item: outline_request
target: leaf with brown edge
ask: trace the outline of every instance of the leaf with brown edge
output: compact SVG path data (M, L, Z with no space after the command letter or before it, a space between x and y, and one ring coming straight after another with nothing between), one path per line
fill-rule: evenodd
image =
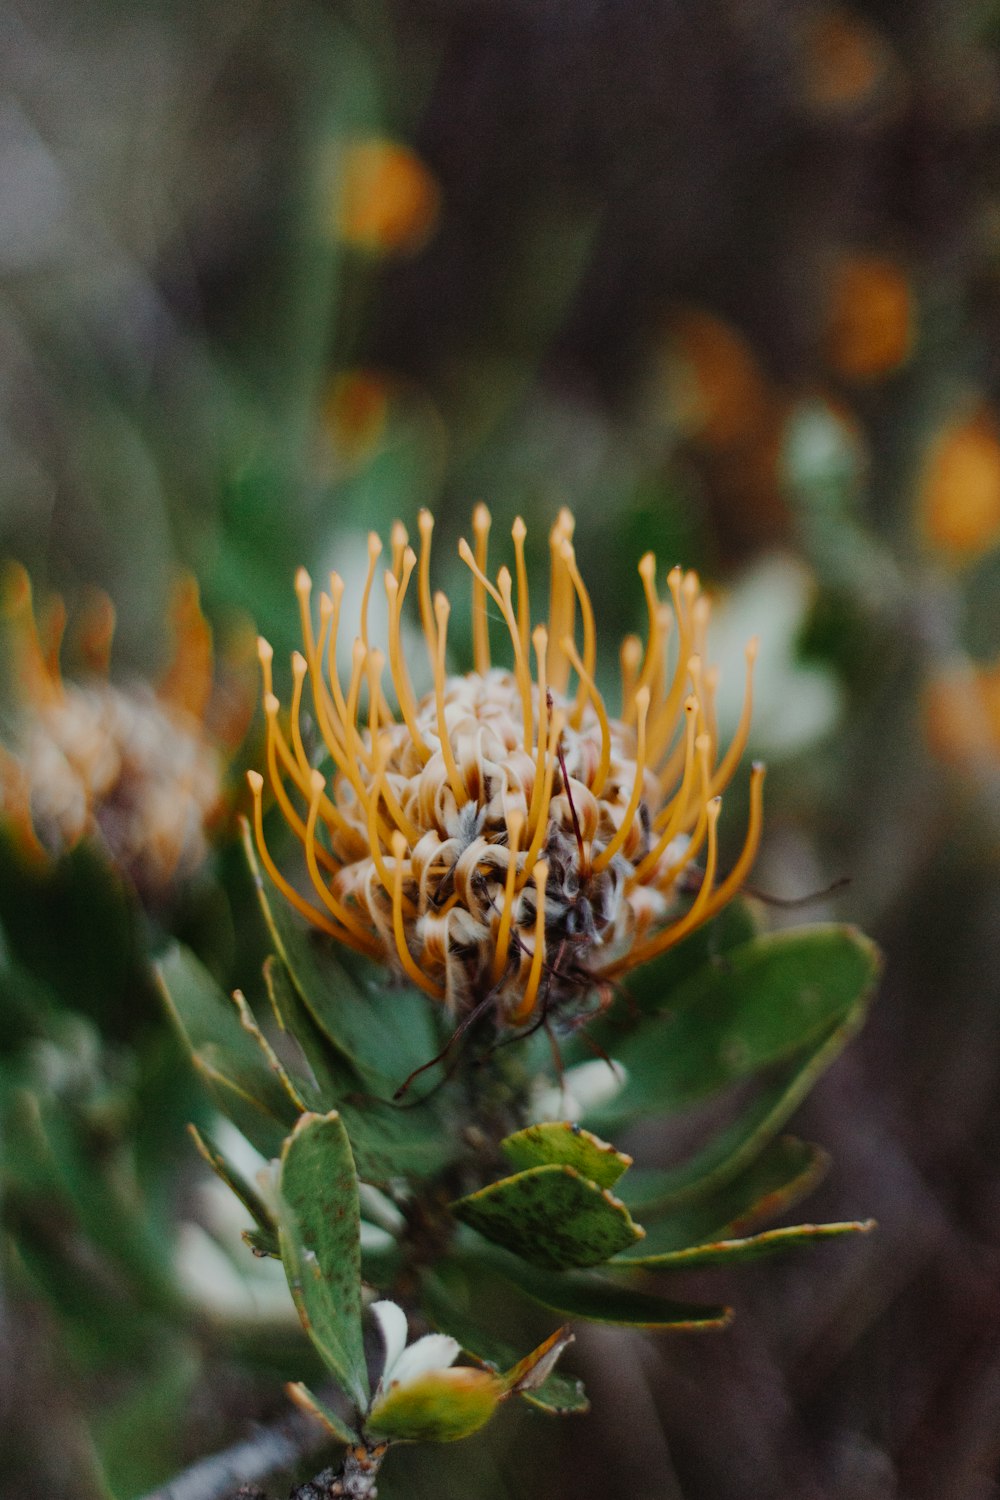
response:
M361 1321L360 1211L357 1178L349 1139L337 1112L326 1115L304 1114L282 1150L279 1190L279 1241L286 1274L302 1323L332 1373L360 1409L366 1408L369 1394Z
M613 1194L581 1176L572 1166L557 1164L534 1167L502 1179L450 1205L455 1216L491 1241L523 1257L532 1264L551 1269L598 1264L643 1238L644 1230L634 1223L624 1205Z
M581 1176L604 1188L611 1188L632 1164L632 1158L577 1124L568 1122L549 1121L529 1126L500 1140L500 1148L515 1169L525 1169L542 1165L560 1164L572 1166Z
M722 1240L659 1254L620 1257L608 1263L607 1269L684 1270L725 1265L758 1259L847 1235L867 1234L876 1227L875 1220L845 1221L822 1224L804 1224L770 1230L750 1237Z

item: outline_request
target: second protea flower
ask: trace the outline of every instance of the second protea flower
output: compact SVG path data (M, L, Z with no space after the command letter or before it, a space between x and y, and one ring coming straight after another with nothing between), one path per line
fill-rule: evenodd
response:
M272 682L272 651L260 642L267 735L266 776L251 772L258 848L275 882L312 924L355 950L385 963L459 1014L490 1003L507 1025L522 1026L539 1013L582 1009L587 997L604 993L627 971L664 951L713 916L738 891L755 857L761 829L763 767L751 772L749 822L741 854L720 880L717 836L722 794L737 769L749 731L754 641L747 647L747 685L741 721L729 746L720 746L713 706L716 674L704 661L710 607L695 574L672 568L661 599L652 553L638 564L648 610L647 640L627 636L621 647L622 693L616 715L596 685L597 638L592 604L576 563L570 512L562 511L550 535L551 570L547 623L532 628L521 519L513 526L514 568L488 575L489 512L481 505L473 515L474 545L459 544L472 578L474 670L461 677L447 673L448 598L430 587L431 516L421 512L419 556L397 522L383 582L389 606L387 654L369 640L368 606L382 548L373 535L350 678L342 682L336 666L344 582L335 572L314 609L311 581L303 569L297 581L304 649L292 657L293 695L286 728ZM315 895L309 901L284 877L269 854L262 825L266 782L302 847ZM401 611L413 588L435 682L433 691L418 701L401 647ZM512 669L492 666L489 616L501 618ZM303 726L307 686L321 759L316 765Z

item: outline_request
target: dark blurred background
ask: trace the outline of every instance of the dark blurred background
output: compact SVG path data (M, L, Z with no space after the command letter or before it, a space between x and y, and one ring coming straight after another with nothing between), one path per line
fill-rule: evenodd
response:
M859 922L887 952L886 978L866 1031L818 1088L796 1127L831 1150L834 1165L808 1216L878 1218L876 1235L725 1279L738 1319L724 1335L669 1339L585 1330L573 1354L595 1401L592 1416L559 1424L505 1411L488 1436L448 1452L400 1455L385 1494L796 1500L983 1500L1000 1492L1000 13L993 0L832 5L819 0L362 0L348 5L250 1L3 4L0 16L0 550L73 605L95 584L117 602L116 673L154 675L164 658L166 597L180 565L193 569L218 640L251 618L284 654L296 641L292 573L364 560L364 533L429 504L439 516L441 579L461 576L450 545L482 498L500 529L524 514L538 567L559 505L576 510L578 553L595 598L605 672L643 608L634 566L644 549L700 569L718 595L714 654L723 666L722 719L737 713L742 641L762 635L761 685L752 748L770 761L767 832L754 883L781 898L807 894L846 874L851 886L807 913ZM12 1498L39 1478L66 1500L141 1493L156 1464L108 1488L23 1436L30 1408L64 1454L115 1441L90 1410L114 1399L114 1376L95 1393L60 1352L58 1322L18 1281L1 1399L22 1433L6 1461ZM202 1378L184 1389L157 1462L178 1463L240 1434L260 1393L230 1378L217 1410Z

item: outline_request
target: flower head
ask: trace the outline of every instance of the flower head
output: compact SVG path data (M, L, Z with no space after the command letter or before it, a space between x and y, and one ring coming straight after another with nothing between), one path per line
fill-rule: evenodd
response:
M272 648L260 641L267 737L267 783L303 849L315 895L307 901L275 866L263 830L264 775L251 771L257 847L276 884L310 922L348 946L387 963L431 996L462 1012L491 998L507 1024L522 1026L539 1009L577 1005L631 968L668 948L715 914L741 886L756 853L761 828L763 767L752 771L749 824L742 852L725 878L718 879L718 829L722 793L738 766L749 731L754 641L748 647L745 704L735 738L721 750L712 707L717 673L704 662L709 606L695 574L672 568L661 599L652 553L638 564L649 616L646 643L631 635L621 647L622 699L614 717L596 683L597 645L594 611L575 559L572 516L564 509L552 530L548 623L532 628L521 519L513 523L514 568L488 575L489 512L479 505L473 519L474 545L459 544L471 575L474 670L460 677L447 673L448 599L430 587L432 517L421 512L419 556L398 522L383 582L389 604L388 655L368 639L368 604L383 548L374 534L349 680L342 682L336 665L344 582L335 572L319 598L317 628L310 579L303 569L297 578L304 650L292 658L293 691L287 731L272 682ZM434 679L434 690L417 700L401 647L401 611L411 587L416 596ZM490 615L500 615L512 670L491 665ZM315 765L306 744L306 684L326 770Z
M213 695L213 656L210 630L200 610L196 583L187 577L176 586L173 608L175 653L156 691L143 684L124 689L110 683L107 673L115 621L112 603L103 593L92 597L77 623L76 645L89 674L82 682L64 679L60 667L60 649L67 612L57 597L37 620L28 575L19 565L10 564L3 579L2 598L18 702L10 750L0 748L0 808L19 833L22 845L38 854L61 854L86 837L95 837L142 894L153 896L198 867L207 852L206 827L223 804L223 748L237 744L245 732L247 715L234 696L220 717ZM209 732L205 722L214 714L217 721Z

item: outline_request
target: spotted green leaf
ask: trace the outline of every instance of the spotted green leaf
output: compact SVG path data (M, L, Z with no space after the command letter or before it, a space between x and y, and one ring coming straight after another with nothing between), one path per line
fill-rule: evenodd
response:
M578 1125L566 1122L548 1122L530 1126L507 1137L500 1142L500 1148L513 1167L523 1169L544 1165L561 1164L571 1166L582 1176L603 1188L611 1188L633 1162L631 1158Z
M633 1222L626 1208L609 1191L584 1178L572 1166L555 1164L531 1168L498 1181L450 1205L455 1216L494 1242L536 1265L552 1268L595 1265L644 1237L642 1229Z
M361 1325L360 1214L357 1179L349 1139L337 1112L323 1116L304 1114L283 1148L281 1163L278 1213L281 1254L291 1291L304 1326L332 1373L359 1407L366 1407L369 1395Z

